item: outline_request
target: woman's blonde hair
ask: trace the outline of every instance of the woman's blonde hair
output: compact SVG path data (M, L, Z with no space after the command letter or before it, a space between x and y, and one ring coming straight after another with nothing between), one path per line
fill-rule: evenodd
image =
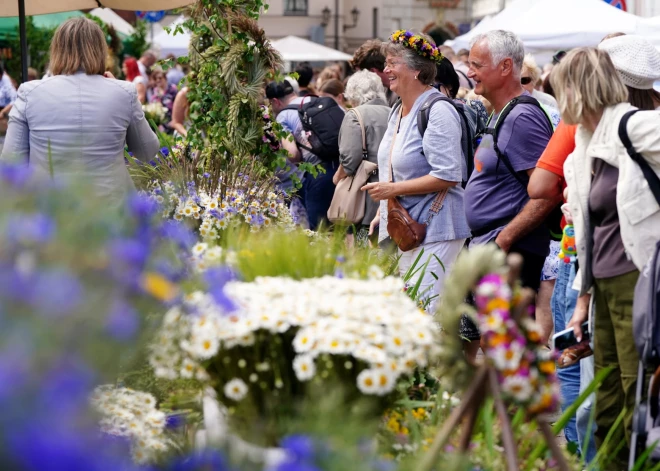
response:
M628 92L626 87L620 79L607 52L590 47L585 47L571 50L553 70L550 76L550 80L559 106L562 119L568 124L582 124L586 115L595 115L601 112L604 108L628 101Z
M104 74L106 67L107 46L105 36L100 27L94 21L81 17L67 20L57 28L52 40L50 50L50 70L53 75L71 75L83 70L87 75Z
M532 79L531 82L535 88L541 76L541 72L539 68L533 55L529 54L525 54L523 62L523 73L525 70L529 72L529 77Z

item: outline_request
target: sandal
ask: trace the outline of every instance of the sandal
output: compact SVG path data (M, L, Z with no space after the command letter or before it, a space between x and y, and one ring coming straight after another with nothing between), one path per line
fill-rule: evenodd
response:
M558 360L557 359L558 368L561 369L569 367L576 364L583 358L593 355L593 352L588 342L585 341L578 344L563 350Z

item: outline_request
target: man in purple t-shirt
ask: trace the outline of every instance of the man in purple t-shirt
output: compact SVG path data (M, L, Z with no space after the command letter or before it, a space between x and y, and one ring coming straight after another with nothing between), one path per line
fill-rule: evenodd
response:
M497 146L509 161L511 170L496 153L492 134L484 135L475 155L475 168L468 182L465 192L465 204L467 219L473 235L472 244L483 244L494 241L504 252L513 252L523 254L524 262L521 275L523 285L538 290L543 265L549 249L549 232L543 222L556 205L555 201L529 199L526 184L534 169L553 132L550 122L543 110L532 104L519 103L515 106L500 125ZM469 57L469 76L475 83L475 92L485 97L493 106L494 112L488 126L494 129L500 113L511 100L526 93L520 83L524 52L523 44L515 34L506 31L496 30L477 36L473 41ZM516 178L511 169L518 174Z

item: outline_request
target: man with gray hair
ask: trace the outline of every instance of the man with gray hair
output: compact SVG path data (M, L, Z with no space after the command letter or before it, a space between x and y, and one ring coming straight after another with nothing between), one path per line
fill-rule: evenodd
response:
M527 191L527 184L536 164L553 132L552 124L539 104L521 85L521 72L525 53L521 40L512 32L496 30L475 37L472 43L469 58L469 77L475 84L475 93L482 95L492 104L494 110L475 155L475 168L465 190L465 206L467 218L473 237L472 244L482 244L494 242L507 253L513 252L522 254L524 261L521 276L523 285L538 291L543 266L549 250L549 230L543 224L558 202L545 200L530 200Z

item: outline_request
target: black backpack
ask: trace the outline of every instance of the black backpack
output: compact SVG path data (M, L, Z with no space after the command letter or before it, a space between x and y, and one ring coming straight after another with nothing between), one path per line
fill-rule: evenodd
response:
M497 142L502 125L509 114L518 104L529 104L535 106L541 110L546 118L551 129L555 129L547 113L540 103L533 96L521 95L510 101L504 108L498 117L494 128L486 128L481 135L477 135L476 141L480 142L481 136L485 134L493 135L493 147L498 159L498 166L501 161L514 177L526 190L529 182L529 177L516 172L511 163L507 155L499 149ZM561 205L558 205L548 216L545 221L547 227L553 240L561 240L562 236L561 223L562 218Z
M311 152L326 162L337 162L339 157L339 148L338 139L340 129L345 113L333 98L327 97L319 97L315 95L307 95L312 98L299 104L286 106L285 110L297 110L302 123L303 129L309 133L308 141L309 147L297 141L298 146Z
M474 168L475 137L479 134L484 132L486 125L474 109L460 102L452 100L444 95L434 94L422 105L417 114L417 122L418 130L423 138L429 122L431 110L434 104L439 101L443 101L452 105L456 110L461 118L462 138L462 145L467 167L467 174L468 180ZM401 105L400 98L394 105L391 113L395 113ZM467 181L463 181L461 186L465 187Z

